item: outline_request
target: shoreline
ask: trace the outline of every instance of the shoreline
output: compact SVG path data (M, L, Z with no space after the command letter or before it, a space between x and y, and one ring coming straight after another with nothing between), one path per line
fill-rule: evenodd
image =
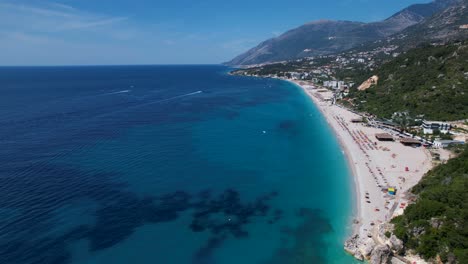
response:
M361 209L359 201L363 197L360 197L361 192L360 191L358 182L357 171L354 165L355 163L352 155L350 151L339 132L340 131L335 130L334 126L331 124L328 116L318 104L313 96L300 84L290 80L284 79L288 82L298 87L306 96L310 98L313 103L320 112L327 123L330 129L334 134L344 154L349 171L350 175L352 179L353 188L350 190L356 192L354 196L353 207L354 211L351 217L351 223L355 219L360 217L361 213ZM347 235L352 235L358 232L361 223L358 224L352 223L352 233Z
M301 81L282 79L296 86L304 92L321 113L333 132L341 147L347 161L354 186L351 190L354 194L354 211L351 216L352 231L344 246L345 250L360 260L369 259L374 247L392 244L384 234L390 220L395 216L402 214L404 210L410 201L406 194L414 185L418 183L425 173L432 168L432 162L429 152L422 147L418 148L407 147L397 142L382 142L375 139L375 134L388 132L381 129L367 126L363 124L350 122L353 119L361 117L347 109L331 103L325 99L330 98L331 92L324 89L311 88L316 84ZM392 196L382 190L391 187L397 187L397 194Z

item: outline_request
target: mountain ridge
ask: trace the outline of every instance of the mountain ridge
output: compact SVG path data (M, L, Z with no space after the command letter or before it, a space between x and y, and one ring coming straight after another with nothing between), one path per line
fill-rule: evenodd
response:
M406 28L400 32L382 39L362 44L352 49L356 51L363 51L370 50L387 46L397 46L398 48L397 52L403 52L427 43L442 45L449 42L466 40L468 37L468 0L462 0L457 3L439 12L417 24Z
M355 47L363 43L373 41L387 37L397 33L409 27L422 22L427 18L442 10L461 2L461 0L438 0L425 4L418 4L412 5L398 12L386 19L381 21L368 23L342 20L328 20L324 19L310 22L286 32L278 37L265 40L255 47L227 62L224 64L232 66L260 64L297 59L319 55L325 55L344 51Z

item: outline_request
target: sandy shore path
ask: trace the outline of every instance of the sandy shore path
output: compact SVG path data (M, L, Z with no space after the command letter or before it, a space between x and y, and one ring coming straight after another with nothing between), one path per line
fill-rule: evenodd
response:
M367 126L361 123L352 123L352 119L360 118L359 115L337 105L333 105L323 98L331 98L331 92L312 88L312 84L303 82L293 82L302 88L320 110L335 133L340 142L342 147L346 154L352 173L355 186L355 194L357 205L357 211L354 217L355 226L354 231L364 241L370 237L379 244L376 228L378 224L388 221L394 216L402 213L405 206L408 202L403 194L414 186L432 166L430 154L424 147L415 148L405 146L398 141L390 142L381 142L376 139L375 134L386 132L381 129ZM390 186L396 187L397 191L396 195L391 195L384 191Z

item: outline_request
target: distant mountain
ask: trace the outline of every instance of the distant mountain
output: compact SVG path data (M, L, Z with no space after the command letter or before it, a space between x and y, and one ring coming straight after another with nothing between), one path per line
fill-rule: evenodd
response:
M343 36L347 33L358 29L365 25L365 23L346 21L336 21L322 20L309 23L289 31L276 38L270 39L260 44L254 48L228 62L229 65L242 65L255 64L292 59L319 54L329 53L351 48L355 45L354 41L359 43L364 42L358 39L352 39Z
M397 45L405 49L413 48L422 43L433 42L440 42L444 43L455 40L463 40L468 38L468 1L464 0L440 12L421 22L402 31L399 38L392 38L395 40L390 40L389 42Z
M401 14L415 14L419 15L423 17L429 17L433 15L435 13L444 9L448 8L448 7L456 5L464 1L460 0L437 0L430 3L424 4L415 4L408 7L399 12L392 16L393 17L398 16Z
M261 43L256 47L226 63L228 65L248 65L295 59L305 57L335 53L350 49L362 43L377 40L394 34L423 21L436 13L460 2L462 0L437 0L430 3L413 5L395 14L384 21L369 23L346 21L341 21L321 20L309 23L289 31L278 37L270 39Z

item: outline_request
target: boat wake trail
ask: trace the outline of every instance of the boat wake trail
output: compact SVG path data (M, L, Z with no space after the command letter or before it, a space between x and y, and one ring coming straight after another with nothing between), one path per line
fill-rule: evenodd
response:
M130 90L124 90L120 91L108 93L97 95L98 96L114 95L117 94L128 93L132 91Z
M140 105L134 107L139 107L154 104L159 103L176 99L180 98L194 95L202 93L202 91L198 91L190 93L189 93L173 97L156 101L147 103Z
M99 118L111 115L118 113L124 112L133 109L135 109L143 107L150 105L166 102L185 97L196 95L201 93L204 91L195 91L197 92L193 92L176 96L151 102L141 104L132 106L116 111L110 113L106 113L101 115L95 116L95 118Z

